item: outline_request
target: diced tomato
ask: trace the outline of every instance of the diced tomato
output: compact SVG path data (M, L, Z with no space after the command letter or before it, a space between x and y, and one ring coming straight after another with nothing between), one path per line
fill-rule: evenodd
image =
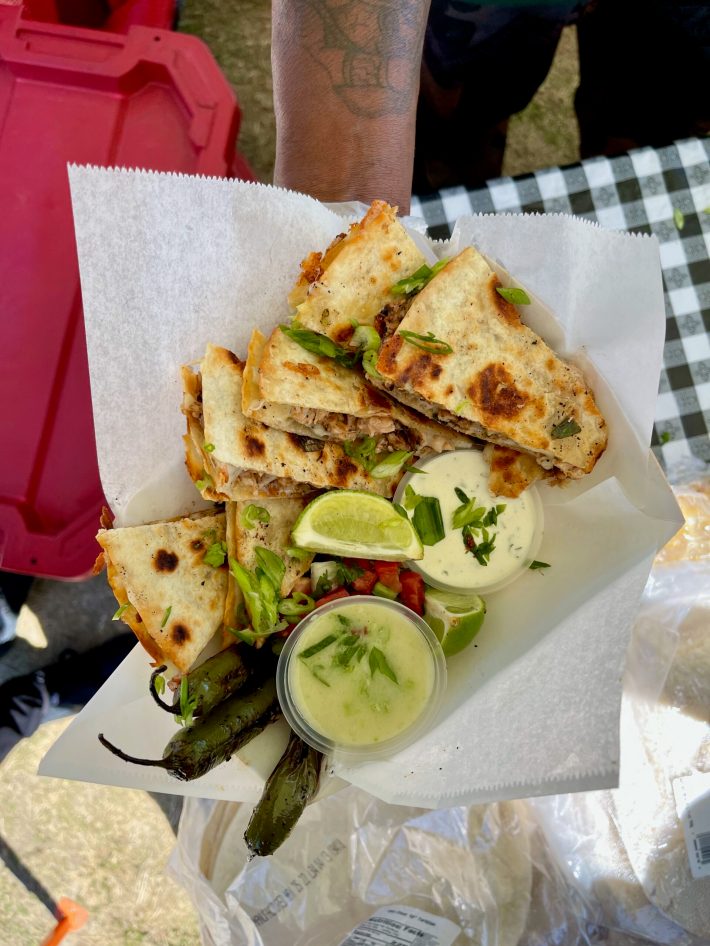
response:
M368 570L363 572L363 574L353 580L351 584L353 591L359 594L371 594L373 588L378 579L376 572Z
M425 594L425 590L423 578L418 573L408 570L403 570L400 574L401 589L400 598L403 604L420 615L424 614Z
M371 571L373 567L373 561L357 558L344 558L343 563L348 567L352 567L354 566L363 570L364 571Z
M337 599L350 596L349 592L344 588L340 588L322 597L315 602L315 606L316 608L329 602Z
M396 562L375 561L374 566L377 578L382 584L396 593L399 594L401 590L399 571L400 565Z

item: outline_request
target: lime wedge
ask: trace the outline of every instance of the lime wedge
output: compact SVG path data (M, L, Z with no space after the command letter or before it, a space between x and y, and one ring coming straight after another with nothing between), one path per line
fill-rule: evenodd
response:
M470 644L482 626L486 611L485 602L479 596L452 593L430 588L426 588L424 618L438 639L446 656L451 656L461 651Z
M345 556L392 561L402 561L423 558L423 549L420 539L409 520L400 515L389 501L380 496L360 490L335 490L319 496L308 505L299 516L292 531L293 544L309 550Z

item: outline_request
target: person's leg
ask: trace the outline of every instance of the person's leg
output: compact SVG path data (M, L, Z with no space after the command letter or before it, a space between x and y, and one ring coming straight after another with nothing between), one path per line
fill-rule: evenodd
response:
M710 133L710 6L705 2L684 2L680 0L647 0L642 5L634 0L597 0L580 18L577 26L580 62L580 85L575 98L583 157L599 154L614 154L642 145L660 146L679 138Z
M563 26L575 20L583 3L563 2L529 5L472 4L459 0L433 0L425 39L418 111L413 192L421 194L442 187L460 185L475 187L501 173L508 118L528 104L549 71Z
M0 762L19 741L32 735L45 718L50 706L80 707L89 701L136 644L136 637L128 630L82 654L64 652L56 662L42 669L9 680L0 687Z
M0 686L0 762L21 739L31 736L45 718L50 702L43 671L39 670L27 675L12 679Z
M17 616L23 603L26 599L33 581L32 577L0 571L0 653L14 639Z

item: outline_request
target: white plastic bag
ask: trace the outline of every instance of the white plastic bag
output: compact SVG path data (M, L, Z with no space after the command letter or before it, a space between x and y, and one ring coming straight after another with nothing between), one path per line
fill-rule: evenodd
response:
M710 932L702 927L710 895L693 884L680 856L678 827L668 807L669 776L709 770L706 716L710 703L710 560L705 547L710 495L688 487L688 503L698 502L697 522L690 515L684 535L665 548L649 579L629 649L624 694L621 789L432 811L388 805L351 786L310 806L287 842L274 856L249 862L243 836L252 806L187 798L170 872L189 892L199 912L205 946L324 946L416 943L420 946L594 946L632 946L640 941L669 946L709 946ZM391 938L369 938L366 929L348 942L346 936L385 905L423 911L431 916L429 932L398 939L396 912L384 919ZM436 924L439 917L454 924L455 940ZM659 817L670 827L671 835L654 833ZM640 831L635 812L649 819L648 831ZM678 738L670 738L669 720L677 724ZM624 785L625 772L631 772L631 786Z

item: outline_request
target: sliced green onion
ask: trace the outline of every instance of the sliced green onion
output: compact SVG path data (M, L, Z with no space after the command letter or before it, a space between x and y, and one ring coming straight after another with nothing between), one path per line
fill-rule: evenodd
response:
M368 472L376 462L376 438L369 436L356 441L346 441L342 444L343 450L347 456L358 461Z
M551 432L551 437L554 439L561 439L578 434L581 430L580 425L572 418L567 418L553 428Z
M481 523L482 518L486 512L485 507L480 506L476 506L476 497L456 509L453 514L452 521L452 528L459 529L472 524L475 528L476 523Z
M427 264L423 265L411 275L402 279L393 285L390 289L391 293L397 295L410 295L421 290L448 262L448 259L440 260L431 267Z
M313 553L305 549L294 546L289 546L286 550L288 556L297 560L298 562L303 563L313 557Z
M381 380L382 376L377 369L376 366L378 358L378 352L374 350L366 350L362 357L362 366L365 373L376 380Z
M372 351L377 352L381 344L381 340L380 336L374 327L366 325L358 325L350 341L350 346L361 351Z
M113 615L111 619L112 621L116 621L120 619L125 612L130 606L130 601L120 605Z
M423 497L418 495L410 484L408 484L405 489L403 500L403 505L406 510L414 510L423 499Z
M432 332L428 332L427 336L406 330L402 330L397 333L406 341L416 347L432 354L447 354L452 353L453 349L449 344L435 337Z
M164 615L161 624L161 628L164 628L169 618L172 611L172 606L168 606L164 613Z
M280 329L285 335L309 352L325 357L331 358L338 363L348 367L355 366L360 353L350 351L336 344L329 337L304 328L296 320L290 326L281 325Z
M268 524L270 520L270 513L264 507L254 504L248 504L242 512L240 517L242 527L248 530L255 528L258 523Z
M189 684L187 674L181 678L179 699L180 713L176 718L176 722L184 726L189 726L192 722L193 714L196 704L196 697L189 698Z
M528 305L532 303L527 293L522 289L518 287L512 287L508 288L504 287L497 287L496 291L508 302L519 305Z
M215 449L215 445L212 443L207 443L203 444L203 450L208 453L212 453Z
M285 565L282 559L269 549L257 546L254 551L259 565L265 575L277 591L280 587L285 574Z
M676 228L680 231L684 228L685 222L685 216L680 208L675 207L673 213L673 217Z
M408 459L412 457L413 453L400 450L386 455L369 470L370 474L373 478L380 479L385 479L395 476L401 469Z
M197 489L201 491L207 488L211 488L213 486L213 482L212 477L207 474L203 470L203 474L202 478L195 481L195 485Z
M279 613L286 617L299 616L308 613L314 609L315 605L314 599L304 593L295 591L290 598L282 599L279 603Z
M303 652L298 655L300 659L306 660L320 652L336 641L338 635L330 634L325 637L318 642L305 649Z
M423 544L433 546L444 538L445 533L439 500L434 497L421 497L414 510L412 523Z
M250 646L254 646L257 640L264 636L257 633L250 628L236 629L232 627L227 627L227 630L237 638L237 639Z
M529 566L529 570L540 570L545 569L551 567L549 563L541 562L543 561L534 560Z
M389 664L383 651L373 645L369 655L369 666L372 676L378 671L398 685L398 681L395 673Z
M372 588L372 594L379 597L394 600L398 597L398 593L378 580Z
M204 556L204 561L208 564L215 568L222 566L225 560L227 552L227 546L225 542L216 542L211 544Z

